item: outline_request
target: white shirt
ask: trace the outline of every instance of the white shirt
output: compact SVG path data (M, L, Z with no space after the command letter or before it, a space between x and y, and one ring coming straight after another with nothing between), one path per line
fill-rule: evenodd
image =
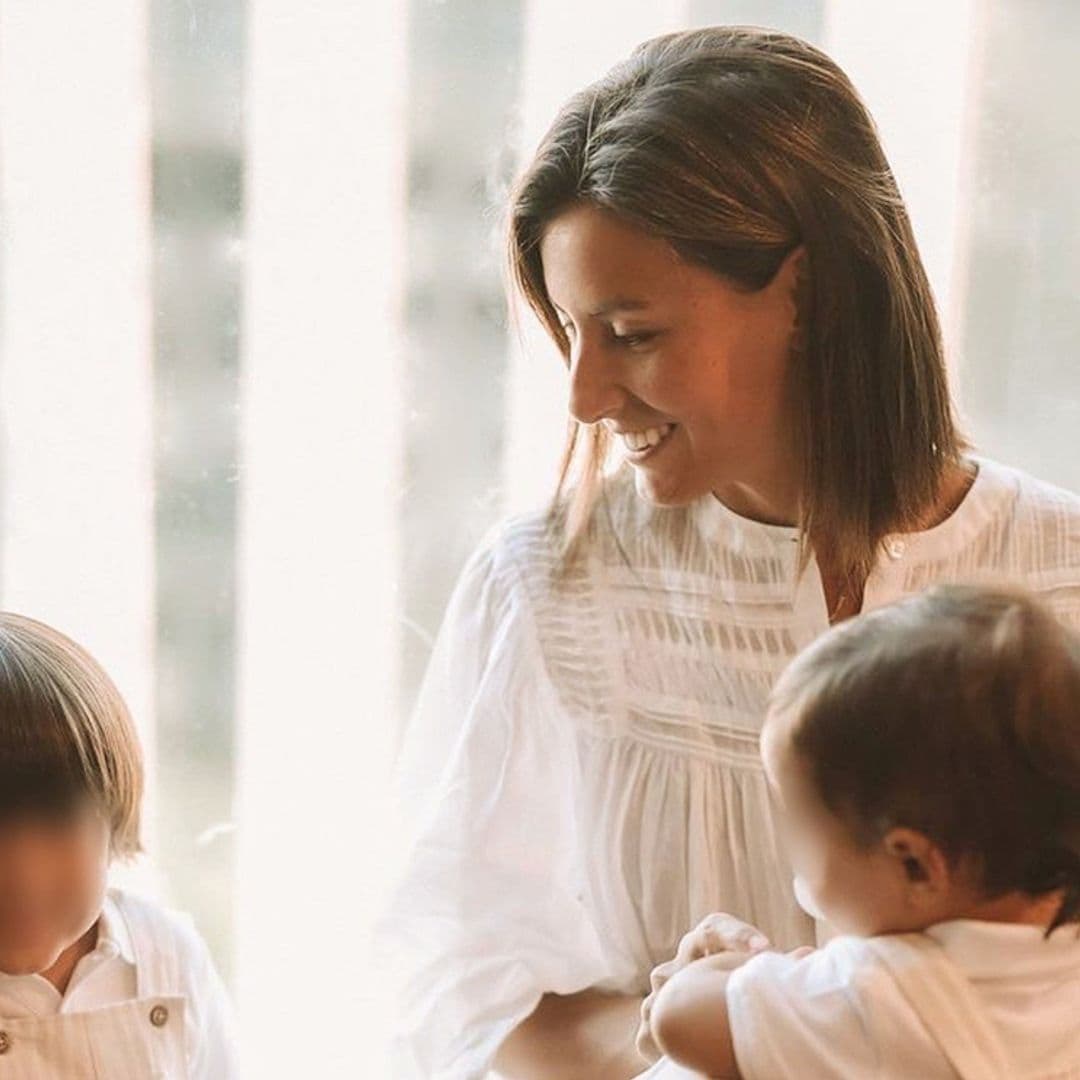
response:
M771 685L792 657L829 627L817 562L797 575L798 530L749 521L708 496L685 508L659 508L638 496L628 466L614 477L590 524L585 561L560 577L558 553L541 514L516 519L497 531L466 566L449 606L400 761L403 828L410 837L391 907L378 929L384 976L398 1021L395 1077L482 1077L501 1040L550 991L566 994L594 986L644 995L651 967L672 957L680 937L710 911L729 911L761 927L779 949L814 943L813 922L794 901L758 753L758 735ZM1063 619L1080 628L1080 499L1001 464L978 458L979 473L957 512L932 530L893 537L865 585L864 610L885 605L937 582L1006 583L1034 589Z
M887 968L862 938L842 937L800 961L778 953L761 954L731 974L727 988L728 1013L737 1063L743 1080L780 1080L813 1077L817 1080L848 1080L852 1077L877 1077L883 1080L954 1080L956 1073ZM946 956L969 981L981 1010L1008 1052L1010 1080L1060 1079L1080 1076L1080 933L1075 925L1061 928L1046 940L1040 927L958 920L932 926L925 933L943 948ZM672 1080L680 1073L658 1067L649 1080Z
M99 922L96 947L79 961L63 995L46 978L37 974L13 976L0 972L0 1019L26 1019L81 1012L133 1000L137 996L135 948L123 918L111 894L106 899ZM190 1022L185 1029L190 1080L226 1080L236 1075L230 1003L205 944L187 919L162 910L155 912L160 931L160 948L179 949L178 963Z

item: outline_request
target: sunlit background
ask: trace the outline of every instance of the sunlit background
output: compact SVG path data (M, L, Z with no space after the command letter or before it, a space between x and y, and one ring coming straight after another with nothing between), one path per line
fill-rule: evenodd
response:
M86 644L112 671L138 718L150 769L146 860L122 876L194 915L237 997L252 1077L380 1077L381 993L368 975L365 934L395 837L386 827L387 773L449 591L464 558L496 517L543 503L566 424L561 368L535 327L518 339L507 327L498 243L500 202L510 177L564 98L649 35L686 26L742 21L788 29L826 48L847 70L873 110L912 215L944 319L958 399L981 450L1080 490L1080 131L1069 111L1080 97L1080 6L1067 0L411 0L93 0L0 0L0 584L3 606L50 621Z

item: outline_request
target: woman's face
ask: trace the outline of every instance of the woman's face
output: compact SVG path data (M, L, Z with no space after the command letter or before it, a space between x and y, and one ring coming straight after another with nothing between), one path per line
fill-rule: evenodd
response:
M684 261L666 242L594 206L577 204L553 219L542 236L541 253L546 289L570 340L570 412L583 424L603 423L613 432L636 473L639 492L660 505L681 505L712 492L734 508L768 518L769 506L753 506L754 492L777 489L777 480L793 482L795 472L787 404L789 361L796 311L793 285L801 250L792 251L770 284L756 292L743 291L708 270Z

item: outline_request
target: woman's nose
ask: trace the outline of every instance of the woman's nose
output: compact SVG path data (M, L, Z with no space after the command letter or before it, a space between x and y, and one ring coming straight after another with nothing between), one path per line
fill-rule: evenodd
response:
M575 343L570 360L570 380L569 411L574 418L584 424L593 424L618 412L627 394L620 384L616 362L602 349L593 344Z

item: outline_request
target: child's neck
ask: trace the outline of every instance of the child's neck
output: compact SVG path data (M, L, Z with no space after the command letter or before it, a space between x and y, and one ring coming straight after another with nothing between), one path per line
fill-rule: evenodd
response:
M80 960L94 950L97 944L98 924L97 922L75 942L62 952L55 963L49 968L39 974L52 984L61 995L65 994L72 975Z
M1056 892L1035 897L1019 892L1012 892L990 899L982 899L965 906L964 910L953 917L991 922L1011 923L1025 925L1048 926L1056 915L1063 898L1063 892Z

